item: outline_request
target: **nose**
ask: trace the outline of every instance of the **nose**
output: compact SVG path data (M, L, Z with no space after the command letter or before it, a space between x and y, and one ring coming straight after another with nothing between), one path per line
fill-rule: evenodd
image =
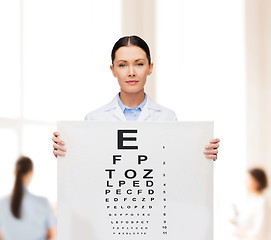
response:
M135 75L135 71L133 66L130 66L129 69L129 77L134 77Z

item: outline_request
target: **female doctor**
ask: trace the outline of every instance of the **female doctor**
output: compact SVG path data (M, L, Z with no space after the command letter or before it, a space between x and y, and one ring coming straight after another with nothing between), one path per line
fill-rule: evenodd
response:
M113 75L118 81L120 87L120 91L111 102L86 115L85 120L112 121L176 121L177 119L176 114L171 110L153 102L144 91L144 87L148 76L153 72L153 64L151 61L151 57L149 48L146 42L138 36L126 36L119 39L114 46L111 54L112 64L110 67ZM54 132L52 140L53 140L53 152L55 156L65 156L66 148L64 147L65 143L58 137L60 133ZM204 153L207 158L216 160L219 146L219 139L212 139L205 148Z

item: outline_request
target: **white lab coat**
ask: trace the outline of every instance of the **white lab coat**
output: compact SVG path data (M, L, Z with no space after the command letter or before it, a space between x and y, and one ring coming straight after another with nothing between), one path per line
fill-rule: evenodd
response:
M120 107L118 103L118 96L116 95L114 99L109 103L91 112L86 115L85 120L110 121L126 121L126 120L125 116ZM171 110L155 103L147 96L147 100L145 106L144 106L140 115L138 121L177 121L177 118L175 113Z
M233 233L237 234L241 234L242 237L236 239L251 240L270 240L270 235L268 215L269 210L268 207L268 202L265 195L259 196L249 196L246 202L242 206L240 214L237 219L235 219L237 223Z

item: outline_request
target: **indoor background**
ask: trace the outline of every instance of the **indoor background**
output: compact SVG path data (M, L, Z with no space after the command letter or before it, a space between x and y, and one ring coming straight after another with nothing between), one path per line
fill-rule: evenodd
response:
M215 239L224 240L230 239L228 219L232 211L231 206L243 197L246 168L257 166L265 168L271 178L271 79L271 1L267 0L246 1L242 0L144 0L5 0L0 1L0 161L0 197L10 193L13 182L14 163L21 153L33 159L35 166L35 175L29 190L35 194L46 196L53 205L57 200L57 162L52 153L52 134L56 129L56 120L83 120L85 115L92 110L110 101L119 90L117 80L113 77L109 67L111 63L110 56L113 45L123 35L139 35L149 44L154 64L154 72L149 79L146 91L152 99L158 103L174 110L181 121L215 120L215 136L221 139L218 160L214 165L215 175L214 181L215 191Z

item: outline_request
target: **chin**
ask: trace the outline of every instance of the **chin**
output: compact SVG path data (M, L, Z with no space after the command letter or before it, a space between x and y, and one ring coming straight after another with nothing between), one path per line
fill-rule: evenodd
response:
M132 88L126 89L128 88L124 89L122 89L120 90L128 94L137 94L142 92L143 91L144 93L144 87L143 89L141 88L142 89L134 88L130 87Z

